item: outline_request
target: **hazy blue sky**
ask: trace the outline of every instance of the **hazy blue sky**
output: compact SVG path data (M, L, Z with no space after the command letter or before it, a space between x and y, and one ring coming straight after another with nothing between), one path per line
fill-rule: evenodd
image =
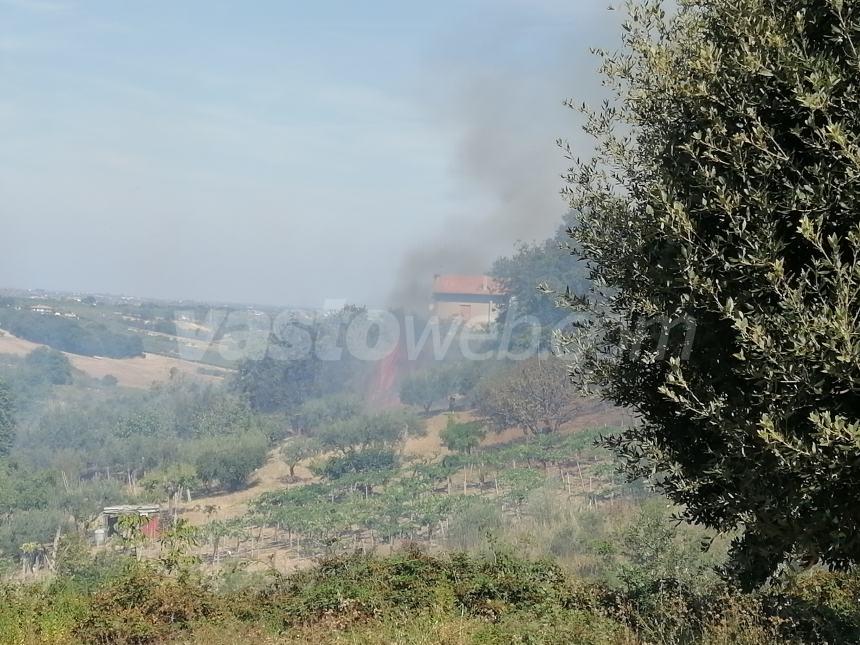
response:
M382 305L417 251L439 272L460 269L432 252L466 239L479 264L512 247L516 240L544 238L564 212L558 175L566 166L553 140L578 136L575 114L560 105L564 97L592 98L600 91L589 46L615 44L615 14L606 10L607 0L534 1L384 2L0 0L0 286L111 292L155 297L209 299L318 306L326 297Z

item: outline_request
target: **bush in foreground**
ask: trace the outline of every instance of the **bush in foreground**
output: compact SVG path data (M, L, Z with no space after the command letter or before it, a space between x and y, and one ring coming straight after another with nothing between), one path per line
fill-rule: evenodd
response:
M551 562L522 560L503 550L476 557L459 554L438 557L410 548L386 558L357 554L324 559L311 569L287 576L248 574L246 585L238 585L235 570L228 585L222 577L205 578L192 568L170 574L150 563L131 562L118 571L113 564L106 575L87 576L87 581L100 580L96 588L67 576L48 584L0 587L0 643L88 643L134 644L176 642L216 644L237 642L402 643L786 643L857 642L860 637L860 612L855 601L860 588L860 580L846 574L810 573L764 593L742 594L717 582L701 589L669 579L656 580L628 592L574 580Z

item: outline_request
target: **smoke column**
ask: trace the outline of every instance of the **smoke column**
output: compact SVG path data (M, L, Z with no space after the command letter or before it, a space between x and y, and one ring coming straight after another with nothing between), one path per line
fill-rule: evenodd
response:
M578 131L579 115L561 104L574 84L569 74L531 75L532 70L517 70L512 76L493 72L473 74L463 79L448 102L437 106L440 117L456 135L457 150L451 169L454 184L478 206L458 206L458 212L440 214L437 234L407 250L401 262L389 304L415 311L426 310L433 275L439 273L485 273L497 257L512 254L516 242L542 240L554 232L567 208L561 196L562 175L569 165L556 144L557 139Z

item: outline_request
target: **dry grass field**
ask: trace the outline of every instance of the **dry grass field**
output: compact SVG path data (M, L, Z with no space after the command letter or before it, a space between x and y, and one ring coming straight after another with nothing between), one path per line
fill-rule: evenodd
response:
M198 371L200 367L206 367L207 371L218 369L192 362L160 355L147 353L140 357L121 359L82 356L66 353L73 367L94 378L101 378L107 375L113 375L121 386L135 388L148 388L152 383L166 381L170 376L171 370L175 369L180 373L206 382L217 382L224 378L210 374L202 374ZM0 354L25 355L42 345L13 336L7 332L0 331ZM228 370L221 370L226 377Z

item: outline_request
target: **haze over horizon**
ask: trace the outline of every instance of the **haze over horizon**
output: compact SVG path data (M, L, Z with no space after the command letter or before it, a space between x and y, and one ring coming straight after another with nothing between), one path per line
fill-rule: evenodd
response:
M0 221L5 251L0 256L0 286L136 295L142 297L317 307L330 297L373 306L385 304L406 274L485 269L498 254L510 253L518 240L538 240L553 232L565 210L559 174L568 166L554 141L561 136L578 143L578 115L561 105L565 98L593 101L601 94L592 46L614 46L615 21L604 0L527 2L523 0L447 2L416 6L384 1L366 7L344 2L301 3L153 2L142 4L65 0L0 0Z

